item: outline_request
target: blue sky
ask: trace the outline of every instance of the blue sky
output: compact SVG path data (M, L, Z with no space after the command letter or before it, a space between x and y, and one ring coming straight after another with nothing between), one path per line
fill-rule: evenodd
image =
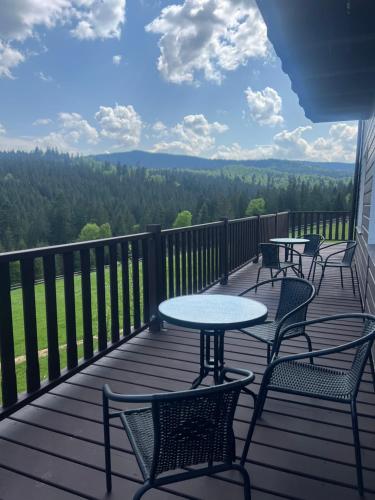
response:
M289 78L282 72L279 61L267 39L265 27L254 0L0 0L0 150L16 148L29 150L35 147L56 147L61 150L84 154L138 149L236 159L277 157L282 158L336 161L354 161L357 123L313 124L306 119L295 94L291 91Z

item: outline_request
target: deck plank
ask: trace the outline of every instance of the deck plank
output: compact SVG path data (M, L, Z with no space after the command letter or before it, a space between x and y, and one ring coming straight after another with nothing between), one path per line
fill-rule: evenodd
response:
M114 488L110 497L105 494L101 393L102 383L110 383L112 390L134 394L185 389L198 373L199 335L194 331L166 324L161 333L144 332L56 387L0 423L0 499L7 500L23 498L51 500L87 498L94 499L130 499L141 482L141 476L129 443L120 425L113 421L111 428L113 451ZM257 426L249 453L247 466L251 476L253 500L303 499L308 500L339 498L343 500L357 500L355 465L350 416L345 406L336 403L271 393L267 401L262 419ZM177 498L202 499L243 499L241 482L237 473L226 473L217 478L202 478L173 485L161 491L151 491L144 498L172 500ZM375 499L375 403L370 370L366 369L358 397L359 421L366 492L366 498ZM345 288L341 289L339 274L330 272L324 283L320 294L310 306L308 317L312 319L324 315L361 311L358 296L353 296L350 280L345 281ZM227 364L252 369L257 377L253 389L258 390L266 362L264 346L239 332L226 332L225 359ZM312 327L310 331L314 347L319 349L349 341L359 334L359 326L355 321L347 320L338 327L332 325ZM206 293L237 294L255 283L257 265L249 265L230 276L228 286L216 285ZM235 432L237 440L237 455L241 453L252 412L252 400L241 395L235 419ZM325 366L345 369L350 365L349 354L343 353L326 358ZM266 289L259 289L257 299L267 304L271 318L276 308L275 294ZM282 355L307 350L304 340L298 338L283 344Z

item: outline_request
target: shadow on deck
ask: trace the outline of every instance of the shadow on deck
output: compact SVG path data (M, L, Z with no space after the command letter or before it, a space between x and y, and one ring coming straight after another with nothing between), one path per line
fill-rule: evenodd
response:
M130 500L142 479L125 434L118 424L114 423L112 433L114 482L112 494L107 496L105 490L101 395L101 388L106 381L117 392L132 393L186 389L197 374L199 358L199 338L196 332L166 325L164 332L154 334L146 331L33 402L0 424L0 496L2 500L66 499L81 498ZM298 403L289 403L293 396L271 393L265 407L264 417L256 429L248 458L248 468L251 476L253 500L280 499L357 499L355 465L350 416L346 407L307 398L298 398ZM180 498L201 499L243 499L239 475L228 473L216 478L203 478L172 485L161 491L152 490L144 497L165 500ZM367 369L358 399L366 498L375 498L375 398ZM321 293L310 306L308 318L361 310L358 296L353 296L349 280L345 280L345 290L341 289L339 274L332 271L323 284ZM256 372L255 391L259 385L265 366L265 349L263 344L245 337L239 332L227 332L224 357L229 366L246 367ZM341 330L325 327L325 331L316 327L310 330L315 349L343 343L357 334L358 328L348 321ZM249 265L230 277L228 286L214 286L208 293L236 294L255 283L257 265ZM250 398L241 397L236 417L237 455L241 453L252 412ZM305 341L297 339L284 344L282 353L306 351ZM276 306L266 290L258 291L258 298L269 306L271 318ZM346 353L328 360L331 367L347 367Z

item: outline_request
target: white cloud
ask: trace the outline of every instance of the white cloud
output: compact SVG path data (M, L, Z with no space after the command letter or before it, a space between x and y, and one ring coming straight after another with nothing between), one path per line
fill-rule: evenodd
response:
M220 146L212 157L226 159L236 159L241 160L250 159L273 158L325 161L330 162L338 161L353 162L355 158L357 129L356 125L351 123L336 123L330 126L327 137L322 136L310 141L306 137L306 133L312 132L313 126L302 126L290 131L284 130L274 135L272 143L267 145L260 145L249 149L243 148L237 143L227 146Z
M52 121L50 118L41 118L36 120L31 124L34 126L44 126L49 124L53 122Z
M116 104L116 107L108 107L100 106L99 110L95 115L96 120L98 121L101 127L100 134L104 137L118 141L118 147L123 147L130 148L138 146L141 137L142 125L142 121L140 116L131 105L123 106Z
M125 16L126 0L77 0L81 8L78 13L79 21L77 25L72 31L73 36L82 39L92 40L98 38L102 39L109 38L120 38L122 27L125 21Z
M7 40L15 40L22 41L33 35L36 27L41 26L49 28L55 26L58 21L63 20L71 15L73 4L72 0L9 0L2 3L1 7L0 26L0 38Z
M346 161L351 162L355 160L357 128L355 124L341 123L334 123L330 128L327 136L318 138L309 142L304 136L305 132L312 130L312 126L299 127L291 131L284 130L274 136L274 143L279 149L281 154L287 154L289 158L308 158L312 160L329 161Z
M236 142L228 146L223 145L219 146L212 158L216 159L237 160L265 159L274 157L274 146L270 145L260 145L253 148L243 148Z
M174 83L195 82L197 72L203 72L205 79L220 82L223 77L223 71L233 71L241 65L245 65L250 58L266 58L268 45L265 25L257 8L252 0L185 0L181 5L174 4L163 8L159 16L146 26L146 31L161 35L159 42L160 54L158 61L158 69L166 79Z
M4 77L13 79L14 77L12 73L12 70L25 60L25 56L18 50L13 48L8 44L3 43L0 38L0 78Z
M69 113L63 112L59 114L59 120L61 124L62 131L65 141L76 143L82 140L86 140L89 144L93 144L98 143L99 135L96 129L87 122L87 120L83 119L81 115L77 113Z
M49 83L53 82L53 78L51 76L47 75L43 72L42 71L37 74L39 78L43 81L47 83Z
M0 123L0 135L2 135L6 133L6 130L4 126Z
M25 61L26 55L21 53L19 49L14 47L14 42L21 42L30 37L36 37L38 29L45 28L50 29L59 24L73 26L71 30L72 35L81 39L93 39L120 38L122 27L125 21L125 14L126 0L6 0L1 2L0 29L0 77L12 78L12 68Z
M160 121L153 126L157 125L157 132L162 131L162 135L169 138L165 141L156 143L153 147L153 151L165 151L189 154L192 155L198 155L206 152L213 148L215 144L215 139L214 135L225 132L228 128L226 125L218 122L209 123L204 114L188 115L184 117L182 121L169 129L160 127Z
M112 61L114 65L119 65L121 63L122 57L121 55L115 55L112 57Z
M282 100L277 91L270 87L267 87L259 91L253 91L249 86L245 91L245 93L251 118L260 125L276 126L282 124L284 120L281 114L282 106Z

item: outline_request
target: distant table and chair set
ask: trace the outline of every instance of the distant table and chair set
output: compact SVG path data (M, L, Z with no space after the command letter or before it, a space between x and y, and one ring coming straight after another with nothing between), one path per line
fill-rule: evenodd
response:
M356 242L347 241L344 248L339 248L328 254L320 255L323 249L337 246L343 242L322 246L324 239L321 235L307 235L302 238L272 238L269 243L259 244L260 262L256 283L236 296L211 293L181 296L167 299L158 306L160 320L186 329L199 330L199 372L188 390L164 394L124 395L113 393L107 385L103 391L103 409L107 488L109 492L112 486L109 420L119 416L126 431L144 478L144 483L132 498L138 500L147 490L175 482L234 469L242 474L245 500L251 499L250 477L245 466L256 422L261 416L269 390L349 404L351 413L356 461L358 491L363 494L363 478L356 404L358 389L366 364L370 363L375 391L375 371L371 348L375 337L375 317L357 313L332 316L306 321L308 307L320 289L327 268L339 268L343 287L343 269L350 268L354 294L355 290L352 266ZM224 340L227 330L236 330L266 345L266 367L257 395L247 387L256 379L251 370L226 366ZM363 321L363 335L341 346L313 351L312 343L306 327L315 324L339 321L349 319ZM254 397L254 409L240 462L236 463L233 423L237 403L241 391ZM352 364L346 371L331 369L316 364L316 360L340 352L345 352L348 357L352 356ZM248 296L259 289L274 291L278 296L276 313L273 320L268 320L268 306ZM305 337L308 349L305 353L278 357L282 342L297 337ZM312 258L308 275L314 279L317 265L322 269L317 291L312 282L304 278L301 261L306 257ZM109 401L148 404L144 408L113 412L109 410ZM270 269L271 279L259 283L260 271ZM296 251L293 246L304 244L303 252ZM199 464L207 464L200 468L188 468ZM211 375L213 386L205 381ZM296 276L286 276L290 269ZM279 259L284 250L285 260ZM177 470L171 474L162 474Z

